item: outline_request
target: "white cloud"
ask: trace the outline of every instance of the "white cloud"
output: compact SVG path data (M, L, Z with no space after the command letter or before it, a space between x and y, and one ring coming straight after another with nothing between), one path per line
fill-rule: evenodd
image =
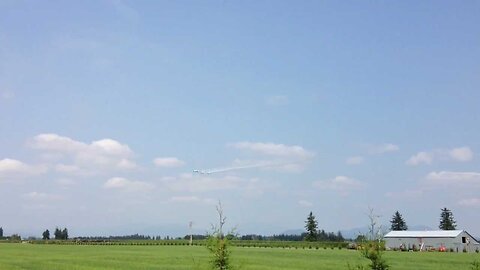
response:
M80 169L78 166L73 165L69 165L61 164L62 163L55 165L55 169L57 172L64 173L76 173L81 170Z
M175 157L158 157L160 158L155 158L153 161L154 165L158 167L164 167L169 168L180 167L184 166L185 162Z
M118 162L116 166L120 169L129 170L136 169L138 167L136 163L135 162L125 158L123 158Z
M22 195L23 198L28 200L35 201L49 201L60 200L61 198L60 196L56 195L34 191Z
M113 177L106 181L103 187L106 189L113 189L127 191L148 191L153 189L155 187L151 184L146 182L140 181L135 181L129 180L125 178L119 177Z
M321 180L315 181L311 184L316 188L324 190L332 190L337 192L344 196L347 195L353 191L363 188L364 184L361 182L355 179L344 176L336 176L335 178L327 180Z
M92 142L91 147L95 149L97 153L98 152L108 155L121 156L129 156L132 152L128 146L127 145L123 145L116 141L111 139L103 139L101 140Z
M12 91L6 90L2 91L0 91L0 99L4 99L6 100L14 98L15 94Z
M370 148L370 153L373 154L383 154L385 153L398 151L400 148L399 146L391 143L386 143L382 144L376 145L371 145Z
M418 165L425 164L429 165L437 161L450 161L463 162L467 162L472 160L474 155L473 151L468 147L457 147L459 148L447 149L436 149L428 152L424 151L420 152L409 158L406 162L407 165L417 166Z
M456 161L465 162L469 161L473 159L473 151L468 147L458 147L460 148L455 148L449 151L449 154L452 159Z
M299 202L298 200L298 204L303 207L309 207L313 206L313 203L310 202L305 200L300 200Z
M302 147L297 145L289 145L269 143L255 142L238 142L230 145L237 149L250 151L254 153L268 156L279 157L293 158L304 159L308 159L314 157L315 154L311 152L306 150Z
M140 16L137 10L126 4L125 1L119 0L112 0L110 2L118 13L123 17L128 20L132 22L139 21L137 20L141 17Z
M3 177L20 177L45 173L47 170L47 168L43 166L31 166L24 163L18 160L8 158L0 160L0 179Z
M468 199L463 199L458 202L459 205L467 207L480 207L480 198L470 198Z
M27 144L34 149L41 150L43 156L47 156L50 161L55 160L69 161L74 164L66 165L62 163L57 164L56 169L59 172L68 173L91 174L109 169L118 169L129 170L138 167L133 160L133 151L126 145L112 139L105 139L94 141L89 144L71 139L71 138L50 133L48 134L40 134L36 136Z
M174 196L170 198L171 203L172 202L179 203L196 203L215 204L216 202L216 201L212 199L208 198L200 198L196 196Z
M20 161L12 159L7 159L9 158L0 160L0 173L17 172L21 171L25 171L27 169L27 165Z
M389 192L385 193L385 196L391 198L405 199L416 198L421 198L424 194L424 190L420 189L415 189L417 190L411 190L399 191Z
M194 202L198 202L200 199L196 196L175 196L170 198L170 201L175 202L188 202L186 203Z
M364 161L364 157L360 156L351 156L353 157L348 157L346 160L346 164L351 165L358 165L363 163Z
M211 176L195 175L187 173L189 174L182 174L178 177L167 177L162 179L162 182L170 189L174 191L202 192L212 191L217 190L227 190L240 188L246 183L242 178L231 176L223 176L217 177Z
M444 171L439 172L432 172L427 175L426 179L434 183L451 185L466 184L480 184L480 173L476 172L458 172Z
M251 169L256 168L260 169L280 172L295 173L303 171L306 165L304 160L269 160L247 160L235 159L232 166L228 167L221 168L209 170L207 171L216 172L222 172L238 170Z
M57 179L56 182L59 185L63 187L67 187L75 185L77 183L73 180L68 178L59 178L61 179Z
M266 103L271 106L280 106L287 105L289 102L289 100L287 96L283 95L276 95L274 96L270 96L266 98Z
M40 134L34 137L30 144L30 146L36 149L62 153L67 152L67 153L72 152L74 153L86 148L87 144L73 140L70 138L62 136L55 134L50 133L48 134Z
M410 165L415 166L422 164L431 164L433 161L433 154L425 152L420 152L415 155L409 158L406 162L406 164Z
M229 144L230 147L244 151L254 157L249 160L243 160L239 159L235 160L233 166L227 168L229 170L233 170L255 168L261 168L266 170L270 170L282 172L294 173L303 171L307 164L316 154L305 149L301 146L270 143L252 142L245 141L243 142L238 142Z
M248 195L262 194L263 190L257 178L246 179L235 176L225 175L201 175L188 173L184 173L176 177L164 177L161 181L164 186L168 189L175 192L190 192L194 193L227 190L233 190L242 191Z
M299 163L289 163L287 164L282 164L270 167L266 167L266 169L269 169L280 172L293 173L297 173L302 172L305 168L305 164Z

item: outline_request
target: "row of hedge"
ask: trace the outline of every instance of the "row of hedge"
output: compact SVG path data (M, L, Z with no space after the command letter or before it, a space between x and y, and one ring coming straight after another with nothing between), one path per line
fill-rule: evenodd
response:
M126 241L118 240L73 240L36 240L26 241L26 243L37 244L71 245L118 245L141 246L186 246L190 244L188 240L124 240ZM314 242L292 241L268 241L246 240L232 240L231 242L232 246L242 247L263 248L283 248L306 249L317 249L338 248L340 249L349 247L347 242ZM195 240L191 243L196 246L202 246L206 245L206 240Z

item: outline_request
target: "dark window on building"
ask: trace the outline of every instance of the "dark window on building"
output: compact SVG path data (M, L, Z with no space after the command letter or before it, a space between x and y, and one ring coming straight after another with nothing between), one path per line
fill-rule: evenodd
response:
M462 243L466 243L466 237L462 237Z

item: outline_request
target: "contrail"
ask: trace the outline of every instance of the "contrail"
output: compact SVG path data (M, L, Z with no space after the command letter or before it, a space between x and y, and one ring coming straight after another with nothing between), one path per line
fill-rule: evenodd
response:
M221 168L206 170L193 170L193 172L203 174L210 174L224 172L236 170L239 170L253 168L268 167L278 165L280 164L268 164L262 163L264 164L256 164L241 166L236 166Z

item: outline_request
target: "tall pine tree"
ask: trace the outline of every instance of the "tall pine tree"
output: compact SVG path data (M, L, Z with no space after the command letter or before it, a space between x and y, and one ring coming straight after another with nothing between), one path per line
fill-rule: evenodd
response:
M45 240L49 240L50 238L50 233L48 229L44 231L42 235L42 239Z
M408 230L408 227L405 222L401 214L397 211L396 211L392 217L391 224L391 228L389 228L393 231L404 231Z
M0 227L0 238L3 238L3 229L4 228Z
M307 241L316 241L317 239L317 235L318 223L315 219L315 217L311 211L309 215L307 218L305 228L307 232L305 239Z
M54 235L56 240L61 240L62 238L62 231L57 227L55 230Z
M456 228L456 222L454 219L453 214L450 210L445 207L446 208L441 209L441 214L439 228L442 230L455 230Z

